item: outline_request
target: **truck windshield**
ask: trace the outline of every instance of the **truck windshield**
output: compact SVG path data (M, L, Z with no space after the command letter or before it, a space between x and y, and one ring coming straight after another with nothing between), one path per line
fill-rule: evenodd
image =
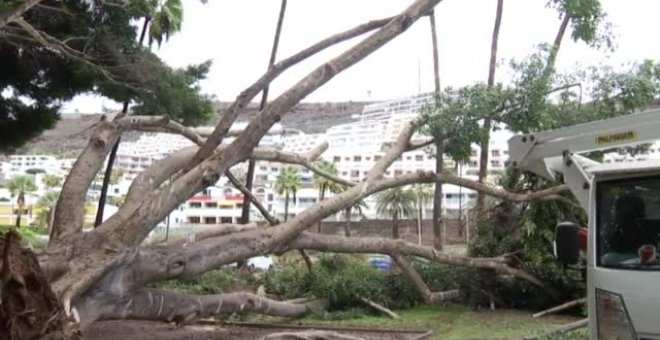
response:
M660 176L649 177L599 182L597 186L597 253L598 265L604 267L637 270L660 270L660 251L658 242L660 241Z

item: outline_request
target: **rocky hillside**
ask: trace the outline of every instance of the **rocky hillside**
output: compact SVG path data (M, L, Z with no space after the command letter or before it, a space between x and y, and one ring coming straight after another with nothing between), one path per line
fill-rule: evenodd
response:
M44 132L41 136L35 139L22 148L19 153L42 153L55 154L67 157L75 157L85 146L93 130L93 125L100 120L102 114L87 114L83 115L64 115L55 128ZM341 102L339 103L302 103L297 105L287 114L283 118L281 122L284 126L301 130L310 133L324 132L328 127L349 122L353 120L350 116L361 113L365 103L361 102ZM251 105L239 116L238 121L249 121L258 114L258 104ZM141 133L131 132L122 135L122 141L132 141L137 139ZM217 104L220 111L228 107L230 103L221 102ZM208 124L215 124L217 119Z

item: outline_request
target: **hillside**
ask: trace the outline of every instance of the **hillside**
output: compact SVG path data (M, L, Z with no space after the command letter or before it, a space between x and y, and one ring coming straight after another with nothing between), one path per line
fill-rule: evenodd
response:
M75 157L85 146L92 132L94 124L100 120L101 114L93 114L75 115L69 114L63 116L54 129L48 130L19 150L19 153L44 153L61 155L67 157ZM361 113L365 103L357 102L340 102L338 103L302 103L294 106L290 112L284 116L281 122L284 126L300 130L309 133L316 133L325 131L328 127L353 121L352 115ZM238 121L248 121L258 114L258 104L250 104L239 116ZM136 132L130 132L122 135L122 141L135 141L141 133ZM231 103L221 102L217 104L219 111L227 108ZM217 117L209 125L215 124Z

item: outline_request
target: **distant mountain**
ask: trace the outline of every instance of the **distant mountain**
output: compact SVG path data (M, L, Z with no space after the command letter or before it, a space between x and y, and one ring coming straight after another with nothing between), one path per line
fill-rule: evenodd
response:
M56 154L65 157L76 157L85 147L93 131L93 127L101 118L103 114L65 114L54 129L45 131L42 135L36 138L22 148L17 153L25 154L38 153ZM293 107L291 111L285 115L280 123L286 127L300 130L309 133L320 133L332 126L353 121L352 116L361 113L364 106L369 103L361 102L338 102L336 103L301 103ZM254 103L248 106L239 116L238 121L249 121L258 114L258 104ZM122 141L134 141L138 139L141 133L137 132L129 132L122 135ZM220 112L232 103L221 102L216 104ZM215 125L219 117L215 117L208 125Z

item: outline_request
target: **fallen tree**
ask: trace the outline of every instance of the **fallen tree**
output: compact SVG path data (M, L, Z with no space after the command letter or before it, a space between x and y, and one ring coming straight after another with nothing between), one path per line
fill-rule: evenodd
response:
M279 254L292 250L313 250L350 253L379 253L394 256L417 256L441 263L482 268L499 272L542 286L542 282L528 273L512 266L509 257L473 258L443 254L433 249L400 240L373 238L349 238L308 233L306 228L372 194L392 187L422 182L439 182L460 185L506 200L518 201L560 199L564 185L538 192L513 193L443 173L418 172L393 178L383 176L389 166L403 153L429 144L411 142L413 128L409 124L361 182L350 182L336 178L313 166L312 162L319 157L327 146L323 144L308 154L296 155L258 147L259 141L290 107L340 73L358 62L403 32L415 21L429 12L441 0L417 0L402 13L392 18L371 22L325 40L293 57L294 62L278 63L254 84L240 95L207 137L162 117L124 116L98 121L94 135L74 165L64 184L54 213L52 230L47 248L37 255L40 266L65 314L73 317L83 328L96 320L119 319L138 319L186 322L199 317L242 311L290 317L305 314L319 302L296 303L279 301L248 293L193 295L146 289L150 283L179 278L193 277L227 264L266 254ZM235 165L251 158L303 165L322 175L346 184L348 189L313 206L289 220L266 228L249 226L203 231L199 239L187 244L151 245L144 242L151 230L173 210L202 189L214 184ZM123 132L131 130L158 130L163 129L182 134L198 145L175 152L144 171L133 181L124 202L116 213L92 231L83 232L85 194L116 141ZM375 29L379 29L352 48L322 65L266 106L256 118L230 142L226 142L229 130L239 111L276 76L290 66L329 46Z

